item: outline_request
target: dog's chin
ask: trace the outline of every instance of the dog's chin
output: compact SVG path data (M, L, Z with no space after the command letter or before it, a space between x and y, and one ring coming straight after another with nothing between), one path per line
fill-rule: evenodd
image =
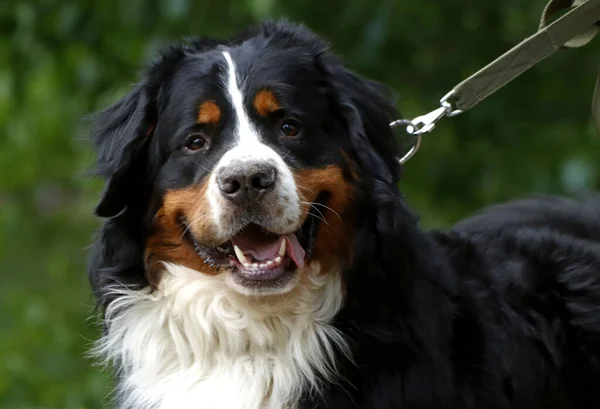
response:
M278 269L274 271L265 271L258 274L250 274L239 268L232 268L227 271L226 284L233 290L240 294L248 296L258 296L281 295L291 292L296 286L300 280L300 269L292 266L291 267Z

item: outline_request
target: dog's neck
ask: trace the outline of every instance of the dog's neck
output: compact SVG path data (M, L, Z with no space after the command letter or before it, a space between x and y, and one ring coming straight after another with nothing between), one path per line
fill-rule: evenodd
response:
M137 408L184 409L201 407L205 409L293 409L302 393L318 386L319 379L332 379L335 372L335 353L347 350L344 338L329 324L342 305L342 291L339 273L323 274L315 262L302 273L303 279L293 293L265 300L239 296L232 291L221 278L202 274L180 266L167 265L159 287L156 291L145 289L136 291L119 288L114 289L115 300L106 310L107 333L100 341L95 352L116 364L120 371L119 399L123 408Z

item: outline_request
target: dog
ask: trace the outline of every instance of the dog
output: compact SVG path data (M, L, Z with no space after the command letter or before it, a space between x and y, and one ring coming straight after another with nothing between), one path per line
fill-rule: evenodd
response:
M114 368L116 383L114 398L119 409L500 409L597 408L600 403L600 200L594 195L579 199L544 197L518 200L489 207L445 231L424 231L398 188L402 169L396 157L401 148L388 124L397 117L390 94L385 86L352 73L318 36L305 27L285 21L266 22L230 40L201 38L167 48L152 62L128 95L96 115L90 131L97 154L97 170L107 182L94 213L105 220L91 245L88 276L101 312L104 331L91 354Z

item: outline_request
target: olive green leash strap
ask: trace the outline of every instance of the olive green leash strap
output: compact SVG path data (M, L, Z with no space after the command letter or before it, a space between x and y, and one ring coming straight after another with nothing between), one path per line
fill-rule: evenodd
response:
M550 0L544 9L538 31L477 72L454 87L440 102L441 106L428 114L409 120L400 120L390 123L393 128L404 124L406 132L417 137L415 145L399 162L404 163L415 154L420 144L420 136L432 130L440 119L459 114L471 108L535 65L561 49L581 47L589 43L600 29L597 23L600 22L600 0ZM595 126L600 134L600 71L592 102L592 114ZM549 24L550 19L567 10L564 15Z
M569 9L583 5L585 3L596 3L594 1L578 0L551 0L544 9L539 26L539 30L542 30L548 27L548 23L556 14ZM578 31L580 32L573 37L571 33L567 33L566 37L570 39L564 43L563 47L568 48L576 48L584 46L590 42L598 32L600 28L597 24L600 19L596 18L596 22L589 23L583 22L583 24ZM592 18L590 19L593 21L594 14L591 14ZM582 9L584 13L587 9ZM576 30L577 26L573 25ZM587 7L594 7L594 5L590 6Z
M540 29L546 27L550 18L563 10L582 5L584 3L599 3L588 0L554 0L549 2L544 11L540 23ZM563 45L564 48L578 48L586 45L597 35L600 30L599 23L600 19L598 16L592 25L582 26L582 28L588 27ZM593 94L592 101L592 110L591 108L592 119L597 132L600 136L600 69L599 69ZM594 4L595 8L592 12L596 13L598 9L598 5ZM593 14L592 17L597 15Z
M600 0L589 0L577 3L569 0L553 0L548 3L544 11L539 31L519 44L473 75L454 87L454 93L453 98L458 109L466 111L499 89L530 68L559 50L563 47L579 47L588 43L597 32L596 22L600 20ZM571 7L569 12L547 26L548 19L556 13Z

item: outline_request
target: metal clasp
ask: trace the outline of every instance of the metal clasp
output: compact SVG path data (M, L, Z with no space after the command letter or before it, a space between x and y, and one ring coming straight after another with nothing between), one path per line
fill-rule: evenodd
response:
M421 142L421 137L423 134L431 132L442 118L455 116L463 112L462 110L454 108L452 104L449 100L455 95L454 89L444 96L440 101L440 107L424 115L415 118L411 120L404 119L396 120L390 123L390 127L394 128L405 124L405 130L409 135L413 135L417 137L415 143L411 148L399 161L402 165L416 153L420 146Z
M435 110L427 114L417 117L412 120L410 125L408 125L406 129L409 134L416 135L420 135L429 132L434 129L437 122L446 116L446 107L440 107Z

